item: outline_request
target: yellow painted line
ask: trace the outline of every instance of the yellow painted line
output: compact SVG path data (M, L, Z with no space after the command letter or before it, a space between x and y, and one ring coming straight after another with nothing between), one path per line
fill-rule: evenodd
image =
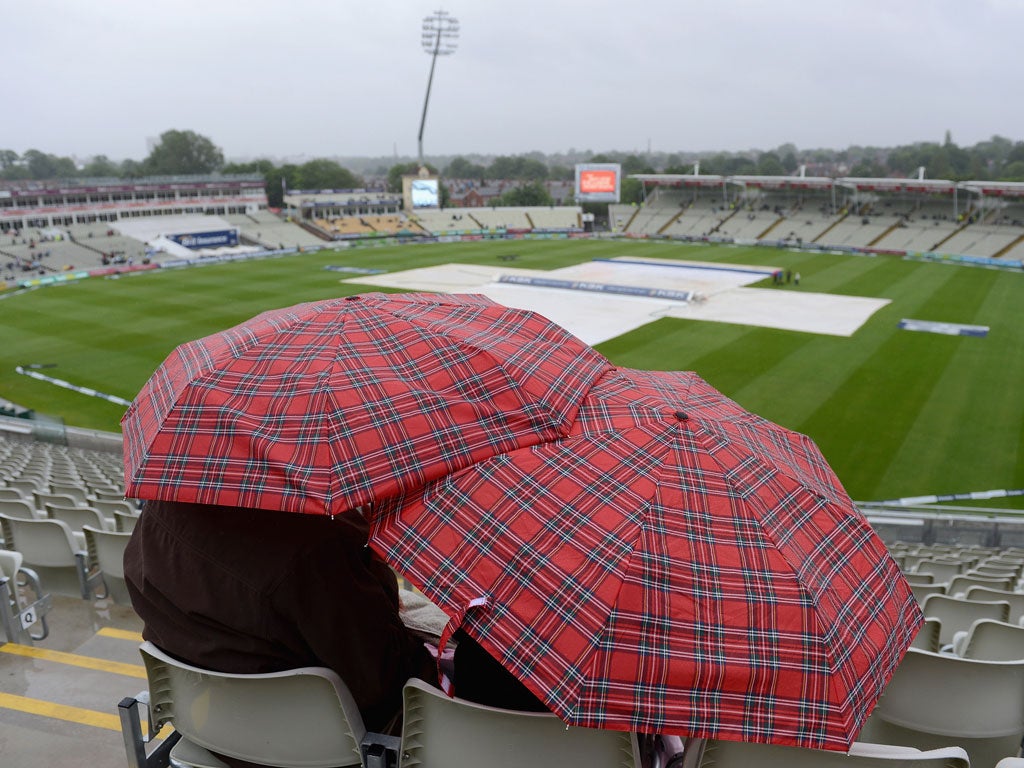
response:
M146 678L145 669L140 663L139 665L110 661L68 653L43 649L12 643L0 644L0 652L25 657L116 674L142 679Z
M104 713L77 707L67 706L0 692L0 707L21 712L109 730L121 731L120 719L118 715Z
M34 699L17 695L0 692L0 708L64 721L121 732L120 715L107 713ZM161 740L171 731L162 729L156 738ZM143 718L141 725L144 733L148 727Z
M110 638L134 641L140 643L144 640L141 633L133 631L114 629L116 628L102 628L97 631L96 635Z

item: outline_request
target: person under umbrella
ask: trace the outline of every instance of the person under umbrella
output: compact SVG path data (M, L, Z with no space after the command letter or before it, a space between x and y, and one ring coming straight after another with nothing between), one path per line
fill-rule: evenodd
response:
M589 391L569 436L487 459L373 508L370 543L392 566L453 617L445 634L460 627L568 724L658 734L782 744L836 750L848 750L924 619L899 569L810 439L749 413L692 373L621 370L609 373Z
M538 314L504 307L479 296L372 294L306 304L265 313L243 324L177 348L151 377L124 416L126 495L147 500L125 555L125 577L134 607L144 622L143 636L167 652L194 665L227 672L254 673L313 665L334 668L349 686L370 730L386 730L397 715L402 685L410 676L429 676L433 662L420 637L401 624L396 577L367 547L367 524L358 509L502 451L560 437L570 429L583 396L611 364L590 347Z

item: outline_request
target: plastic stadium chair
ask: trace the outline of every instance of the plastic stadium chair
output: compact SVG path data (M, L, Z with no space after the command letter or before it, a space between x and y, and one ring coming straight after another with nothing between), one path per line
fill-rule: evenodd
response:
M139 515L127 514L121 512L115 511L113 515L115 526L115 530L119 532L130 533L132 532L139 518Z
M910 588L920 606L923 606L924 602L928 596L935 594L945 595L946 584L915 584L911 583Z
M43 640L50 634L46 617L52 604L52 598L43 592L38 577L34 571L22 565L23 558L19 552L4 550L0 550L0 624L7 642L18 643L27 635L30 640ZM31 602L23 599L19 587L23 584L31 589L35 599ZM29 628L38 623L42 632L33 635Z
M966 569L966 564L958 562L938 561L940 560L923 560L918 563L915 569L915 573L928 573L933 575L934 579L934 583L943 583L948 581Z
M930 749L948 746L960 746L966 750L973 766L993 766L1001 758L1018 754L1024 731L1024 660L1005 662L967 659L910 648L881 697L865 728L873 741Z
M1024 626L984 619L975 622L967 632L958 632L954 638L954 653L964 658L993 661L1024 661Z
M1019 563L1001 562L995 562L988 559L970 570L968 574L977 575L998 577L1011 576L1019 577L1021 574L1021 567Z
M70 496L74 501L76 505L84 506L88 504L87 494L85 489L82 484L61 483L51 478L50 488L52 493L59 495L63 495Z
M374 754L386 743L397 757L398 738L366 733L362 718L344 682L331 670L314 666L273 673L247 675L219 673L194 667L172 658L148 641L140 647L148 678L149 739L143 739L138 706L147 703L146 694L122 700L119 705L122 729L130 768L159 764L169 749L170 759L179 766L226 766L212 752L234 758L286 768L328 768L336 766L361 766L363 750ZM145 747L166 723L173 726L175 734L164 740L164 746L146 756Z
M967 631L977 619L988 618L1004 622L1008 620L1010 607L1007 601L983 602L954 597L947 595L934 594L927 597L921 607L926 619L935 618L941 622L940 637L940 644L944 647L952 643L954 635L957 631Z
M124 501L124 492L122 489L110 487L94 487L91 492L93 500L116 501Z
M124 581L123 561L125 549L131 537L130 533L101 530L91 526L83 526L83 532L89 557L90 568L97 568L100 572L106 589L103 597L110 597L118 604L130 604L130 599Z
M36 507L38 511L45 514L47 502L68 507L74 507L78 505L74 498L66 494L56 494L46 491L37 490L33 492Z
M66 506L52 503L46 503L46 514L49 519L63 520L74 531L81 531L84 526L88 525L101 530L112 530L112 526L99 511L91 507Z
M404 689L404 715L401 748L402 765L420 768L473 768L480 766L507 768L526 766L533 768L571 768L578 765L593 768L634 768L640 765L637 738L626 732L569 727L552 714L522 712L491 707L448 696L440 690L418 679L409 679Z
M28 501L22 500L0 499L0 514L5 514L12 517L18 517L24 519L38 519L33 503Z
M935 583L934 575L930 573L905 573L904 577L908 584L915 585L931 585Z
M22 491L23 496L31 499L34 492L42 488L41 481L35 478L27 477L20 477L16 479L8 479L5 487L16 488Z
M32 498L30 493L24 493L22 489L13 487L4 486L0 480L0 501L9 500L22 500L31 502Z
M90 501L88 505L96 509L109 519L113 520L115 511L130 515L134 514L137 515L138 511L131 503L123 499L115 500L96 498Z
M700 768L793 768L969 768L970 764L967 753L959 747L947 747L925 751L911 747L855 742L848 753L720 740L709 740L705 745L700 760L696 765Z
M965 599L979 601L1007 601L1010 605L1009 623L1017 623L1024 615L1024 593L995 589L979 586L973 586L968 588Z
M937 653L941 647L940 641L941 627L941 622L935 618L925 619L925 622L913 641L912 646L924 650Z
M1015 576L1007 575L1001 578L983 576L971 574L961 574L951 579L946 589L946 594L954 596L963 596L971 586L983 586L992 589L1000 589L1009 590L1017 580Z
M89 575L86 550L78 548L72 532L65 522L57 520L28 520L0 515L0 526L3 530L6 548L21 553L25 565L35 570L54 593L71 593L76 590L83 599L90 599L94 587L101 581L99 572Z

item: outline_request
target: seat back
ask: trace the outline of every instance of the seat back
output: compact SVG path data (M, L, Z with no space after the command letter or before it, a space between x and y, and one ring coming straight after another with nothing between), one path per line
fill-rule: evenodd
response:
M0 578L4 578L14 580L22 564L23 556L18 551L0 550Z
M699 768L814 768L970 768L967 752L957 746L921 752L916 748L855 742L848 753L783 746L716 740L709 740L704 746Z
M123 489L111 487L100 487L99 486L91 488L91 494L95 500L124 501L124 494Z
M106 517L113 518L115 512L120 512L126 514L134 514L135 512L131 503L122 499L118 500L114 500L99 498L95 498L88 505L98 510Z
M27 498L32 498L32 494L37 490L41 490L43 485L42 481L32 477L27 476L6 480L6 486L12 488L16 488L22 491L23 495Z
M915 572L932 574L936 583L941 582L947 582L963 570L964 564L957 562L951 562L935 560L922 560L916 564Z
M904 577L908 584L915 585L930 585L935 583L934 575L930 573L905 573Z
M963 654L964 658L995 661L1024 661L1024 626L984 619L974 623L969 632Z
M922 606L927 597L933 594L945 594L946 585L942 583L936 584L917 584L911 583L910 588L920 606Z
M934 594L926 597L922 607L925 618L936 618L941 622L940 637L940 645L946 645L951 643L954 635L957 631L969 629L976 620L983 618L995 619L1004 622L1008 620L1010 606L1006 601L984 602L964 599L942 594Z
M3 531L6 549L15 549L23 555L25 566L34 570L47 586L48 591L58 594L79 594L84 600L91 597L93 588L100 580L100 574L89 575L86 563L87 554L84 550L80 550L68 525L60 520L45 519L29 520L0 515L0 527Z
M117 532L98 529L92 526L83 527L90 563L99 567L104 574L124 579L123 563L124 551L131 537L131 533Z
M872 739L926 749L941 746L961 746L967 751L974 765L994 765L1000 757L1016 753L1024 736L1024 661L982 661L910 648L881 697L869 721L878 721L871 733Z
M0 484L0 497L0 501L7 500L20 500L31 501L31 494L25 492L19 488L11 487ZM0 480L0 483L4 482Z
M23 499L0 499L0 514L5 514L14 517L26 519L37 519L36 512L33 504Z
M57 494L47 491L37 490L33 492L33 497L35 501L36 507L39 511L45 513L47 503L57 504L62 506L71 507L78 506L73 497L66 494Z
M71 497L76 505L86 505L88 502L86 491L83 484L62 483L51 477L50 488L52 493Z
M941 622L933 618L925 620L920 630L913 641L912 646L921 649L937 653L941 647L940 641L941 627Z
M113 516L116 531L127 533L131 533L134 529L139 517L138 515L122 513L124 512L114 511Z
M992 576L1000 578L1007 576L1019 577L1021 570L1019 564L993 562L989 561L985 561L971 569L970 574L986 576Z
M106 521L102 514L96 509L89 507L67 506L48 502L45 506L47 517L51 519L61 520L68 524L72 531L80 531L87 525L100 530L107 530L108 526Z
M1007 621L1011 623L1017 623L1024 615L1024 594L1007 590L994 589L983 586L970 586L966 593L966 599L970 600L991 602L1002 601L1008 602L1010 606L1010 612Z
M362 718L346 686L334 672L325 668L309 667L274 673L246 675L220 673L198 668L176 660L148 641L140 647L149 683L151 720L155 728L169 722L183 738L208 750L251 762L285 767L326 768L361 765L360 744L365 734Z
M625 732L569 727L553 714L520 712L481 705L457 698L450 698L441 691L418 679L409 679L404 689L404 715L400 765L421 768L470 768L484 765L499 768L526 766L533 768L564 768L577 765L592 768L634 768L640 765L636 737Z
M49 519L29 520L0 515L0 519L8 549L15 549L22 554L25 564L32 567L66 567L75 565L77 548L70 529L65 522Z
M1011 575L1006 575L1000 578L971 574L962 574L952 578L947 586L946 593L953 596L963 596L971 586L982 586L997 589L1010 589L1017 578Z

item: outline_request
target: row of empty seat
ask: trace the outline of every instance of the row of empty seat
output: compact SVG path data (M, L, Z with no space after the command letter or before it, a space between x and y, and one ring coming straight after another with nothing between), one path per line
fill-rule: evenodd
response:
M124 497L122 460L119 455L37 442L0 439L0 540L10 568L6 574L6 600L0 600L8 640L46 637L45 617L51 594L79 596L84 599L110 598L117 602L128 603L121 561L128 538L140 513L138 503Z

